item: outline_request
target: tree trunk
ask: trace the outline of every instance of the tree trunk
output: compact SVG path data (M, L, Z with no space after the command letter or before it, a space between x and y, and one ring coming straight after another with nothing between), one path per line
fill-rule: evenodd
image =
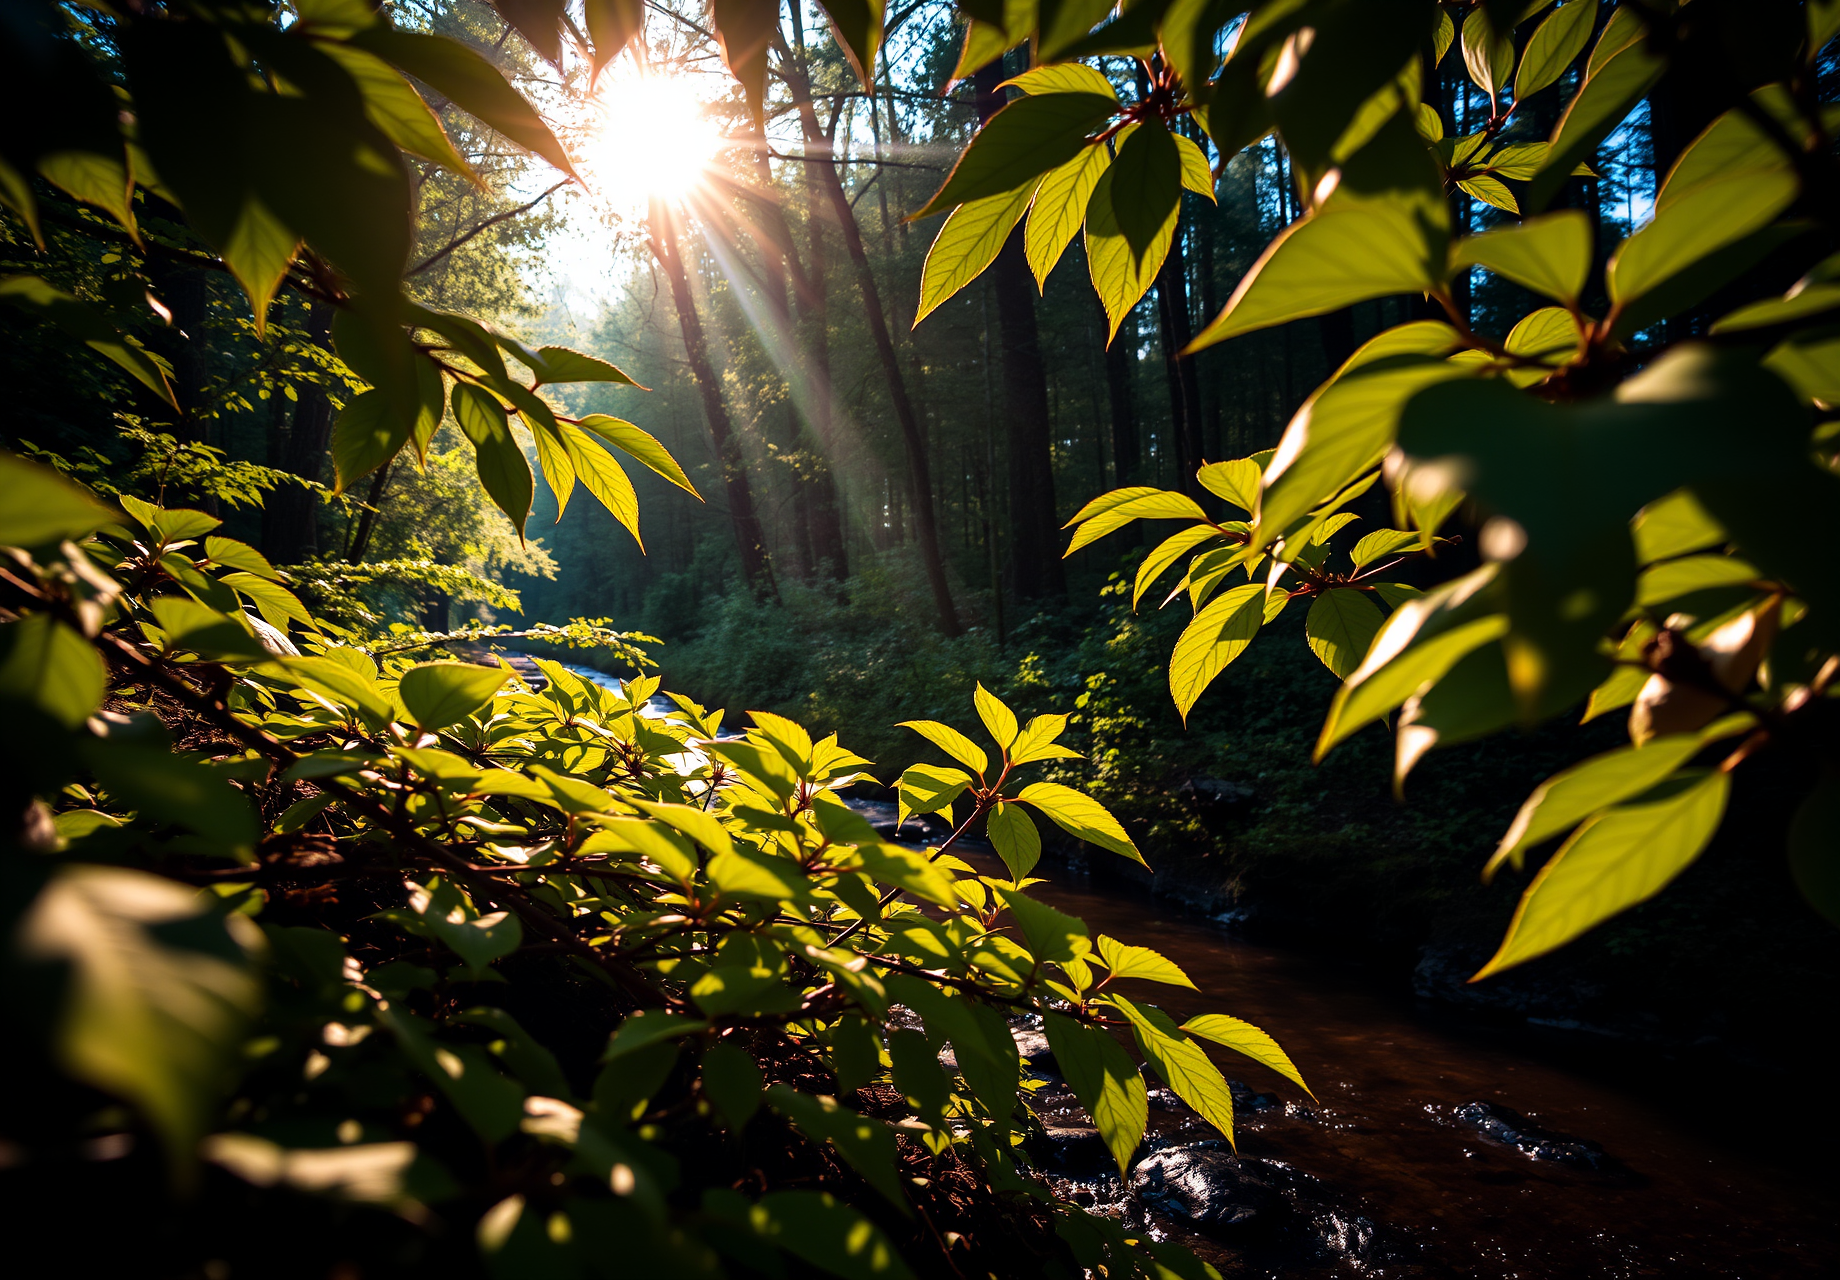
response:
M1141 451L1133 395L1133 369L1136 363L1134 323L1127 316L1125 324L1129 332L1123 335L1128 341L1115 338L1105 351L1104 358L1109 407L1112 457L1117 485L1121 488L1136 484L1141 462Z
M1179 232L1157 276L1158 308L1170 389L1172 422L1175 438L1175 454L1181 490L1194 496L1201 492L1193 474L1203 461L1202 420L1198 382L1193 359L1180 355L1192 337L1182 239Z
M1045 374L1035 307L1036 290L1019 227L999 254L992 275L1001 345L1009 491L1009 577L1018 598L1032 600L1065 595L1065 578L1060 555L1051 450L1051 426ZM991 118L1005 103L1003 64L1000 60L976 72L974 79L980 123Z
M848 560L835 467L839 456L833 421L826 305L824 293L825 255L819 221L812 218L808 259L802 263L786 214L775 196L764 133L759 135L755 162L762 193L757 205L767 229L761 246L769 274L768 301L789 348L803 352L804 367L785 370L794 410L803 418L820 463L807 475L794 477L799 520L806 527L812 577L832 576L840 581L848 577ZM810 174L806 175L808 197L815 207L815 191ZM793 322L793 304L797 309L797 323Z
M911 403L860 232L836 168L832 140L821 128L812 102L808 75L802 63L802 37L799 60L790 59L783 73L799 113L808 157L806 163L827 194L833 220L852 260L865 315L902 436L914 506L916 539L935 603L940 629L948 636L960 635L963 629L951 596L938 543L930 465L917 416Z
M650 206L648 226L650 248L668 278L693 378L697 384L723 478L724 487L744 579L757 598L778 598L738 438L735 434L714 371L681 254L681 241L674 211L655 199Z
M265 502L262 518L263 551L276 564L299 564L311 559L318 553L318 524L321 502L318 490L288 484L273 491ZM270 457L270 465L317 484L322 480L328 456L334 417L330 400L318 384L300 387L292 422L276 455ZM307 337L317 347L330 351L334 305L315 301L308 312Z

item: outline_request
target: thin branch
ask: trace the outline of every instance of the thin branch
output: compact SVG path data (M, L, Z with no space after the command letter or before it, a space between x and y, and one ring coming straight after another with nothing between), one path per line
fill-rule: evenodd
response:
M493 226L522 215L535 207L555 192L568 184L566 179L556 183L529 202L517 207L492 216L448 244L405 273L405 278L413 277L427 270Z

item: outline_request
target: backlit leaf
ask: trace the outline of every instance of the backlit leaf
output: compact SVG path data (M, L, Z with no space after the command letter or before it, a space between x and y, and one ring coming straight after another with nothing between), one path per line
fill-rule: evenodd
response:
M1553 950L1614 915L1653 896L1697 857L1718 827L1729 793L1730 775L1720 771L1684 771L1641 798L1613 807L1585 823L1545 864L1523 896L1499 950L1471 981L1476 981Z

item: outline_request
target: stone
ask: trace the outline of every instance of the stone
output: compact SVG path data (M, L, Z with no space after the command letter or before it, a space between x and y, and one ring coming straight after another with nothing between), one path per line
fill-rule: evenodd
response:
M1275 1227L1289 1213L1285 1199L1231 1152L1205 1143L1156 1151L1144 1159L1132 1170L1131 1187L1138 1199L1149 1208L1169 1218L1212 1233L1242 1234Z
M1473 1101L1454 1108L1453 1117L1491 1141L1514 1148L1531 1159L1558 1163L1573 1167L1600 1170L1610 1167L1613 1163L1599 1144L1544 1128L1513 1109L1486 1101Z

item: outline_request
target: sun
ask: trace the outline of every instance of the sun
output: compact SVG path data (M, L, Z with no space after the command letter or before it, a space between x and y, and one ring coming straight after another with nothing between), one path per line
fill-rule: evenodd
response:
M684 199L703 181L723 139L719 126L707 115L707 105L690 77L643 76L634 74L607 83L600 89L601 121L596 167L608 192L639 203L652 198L674 201Z

